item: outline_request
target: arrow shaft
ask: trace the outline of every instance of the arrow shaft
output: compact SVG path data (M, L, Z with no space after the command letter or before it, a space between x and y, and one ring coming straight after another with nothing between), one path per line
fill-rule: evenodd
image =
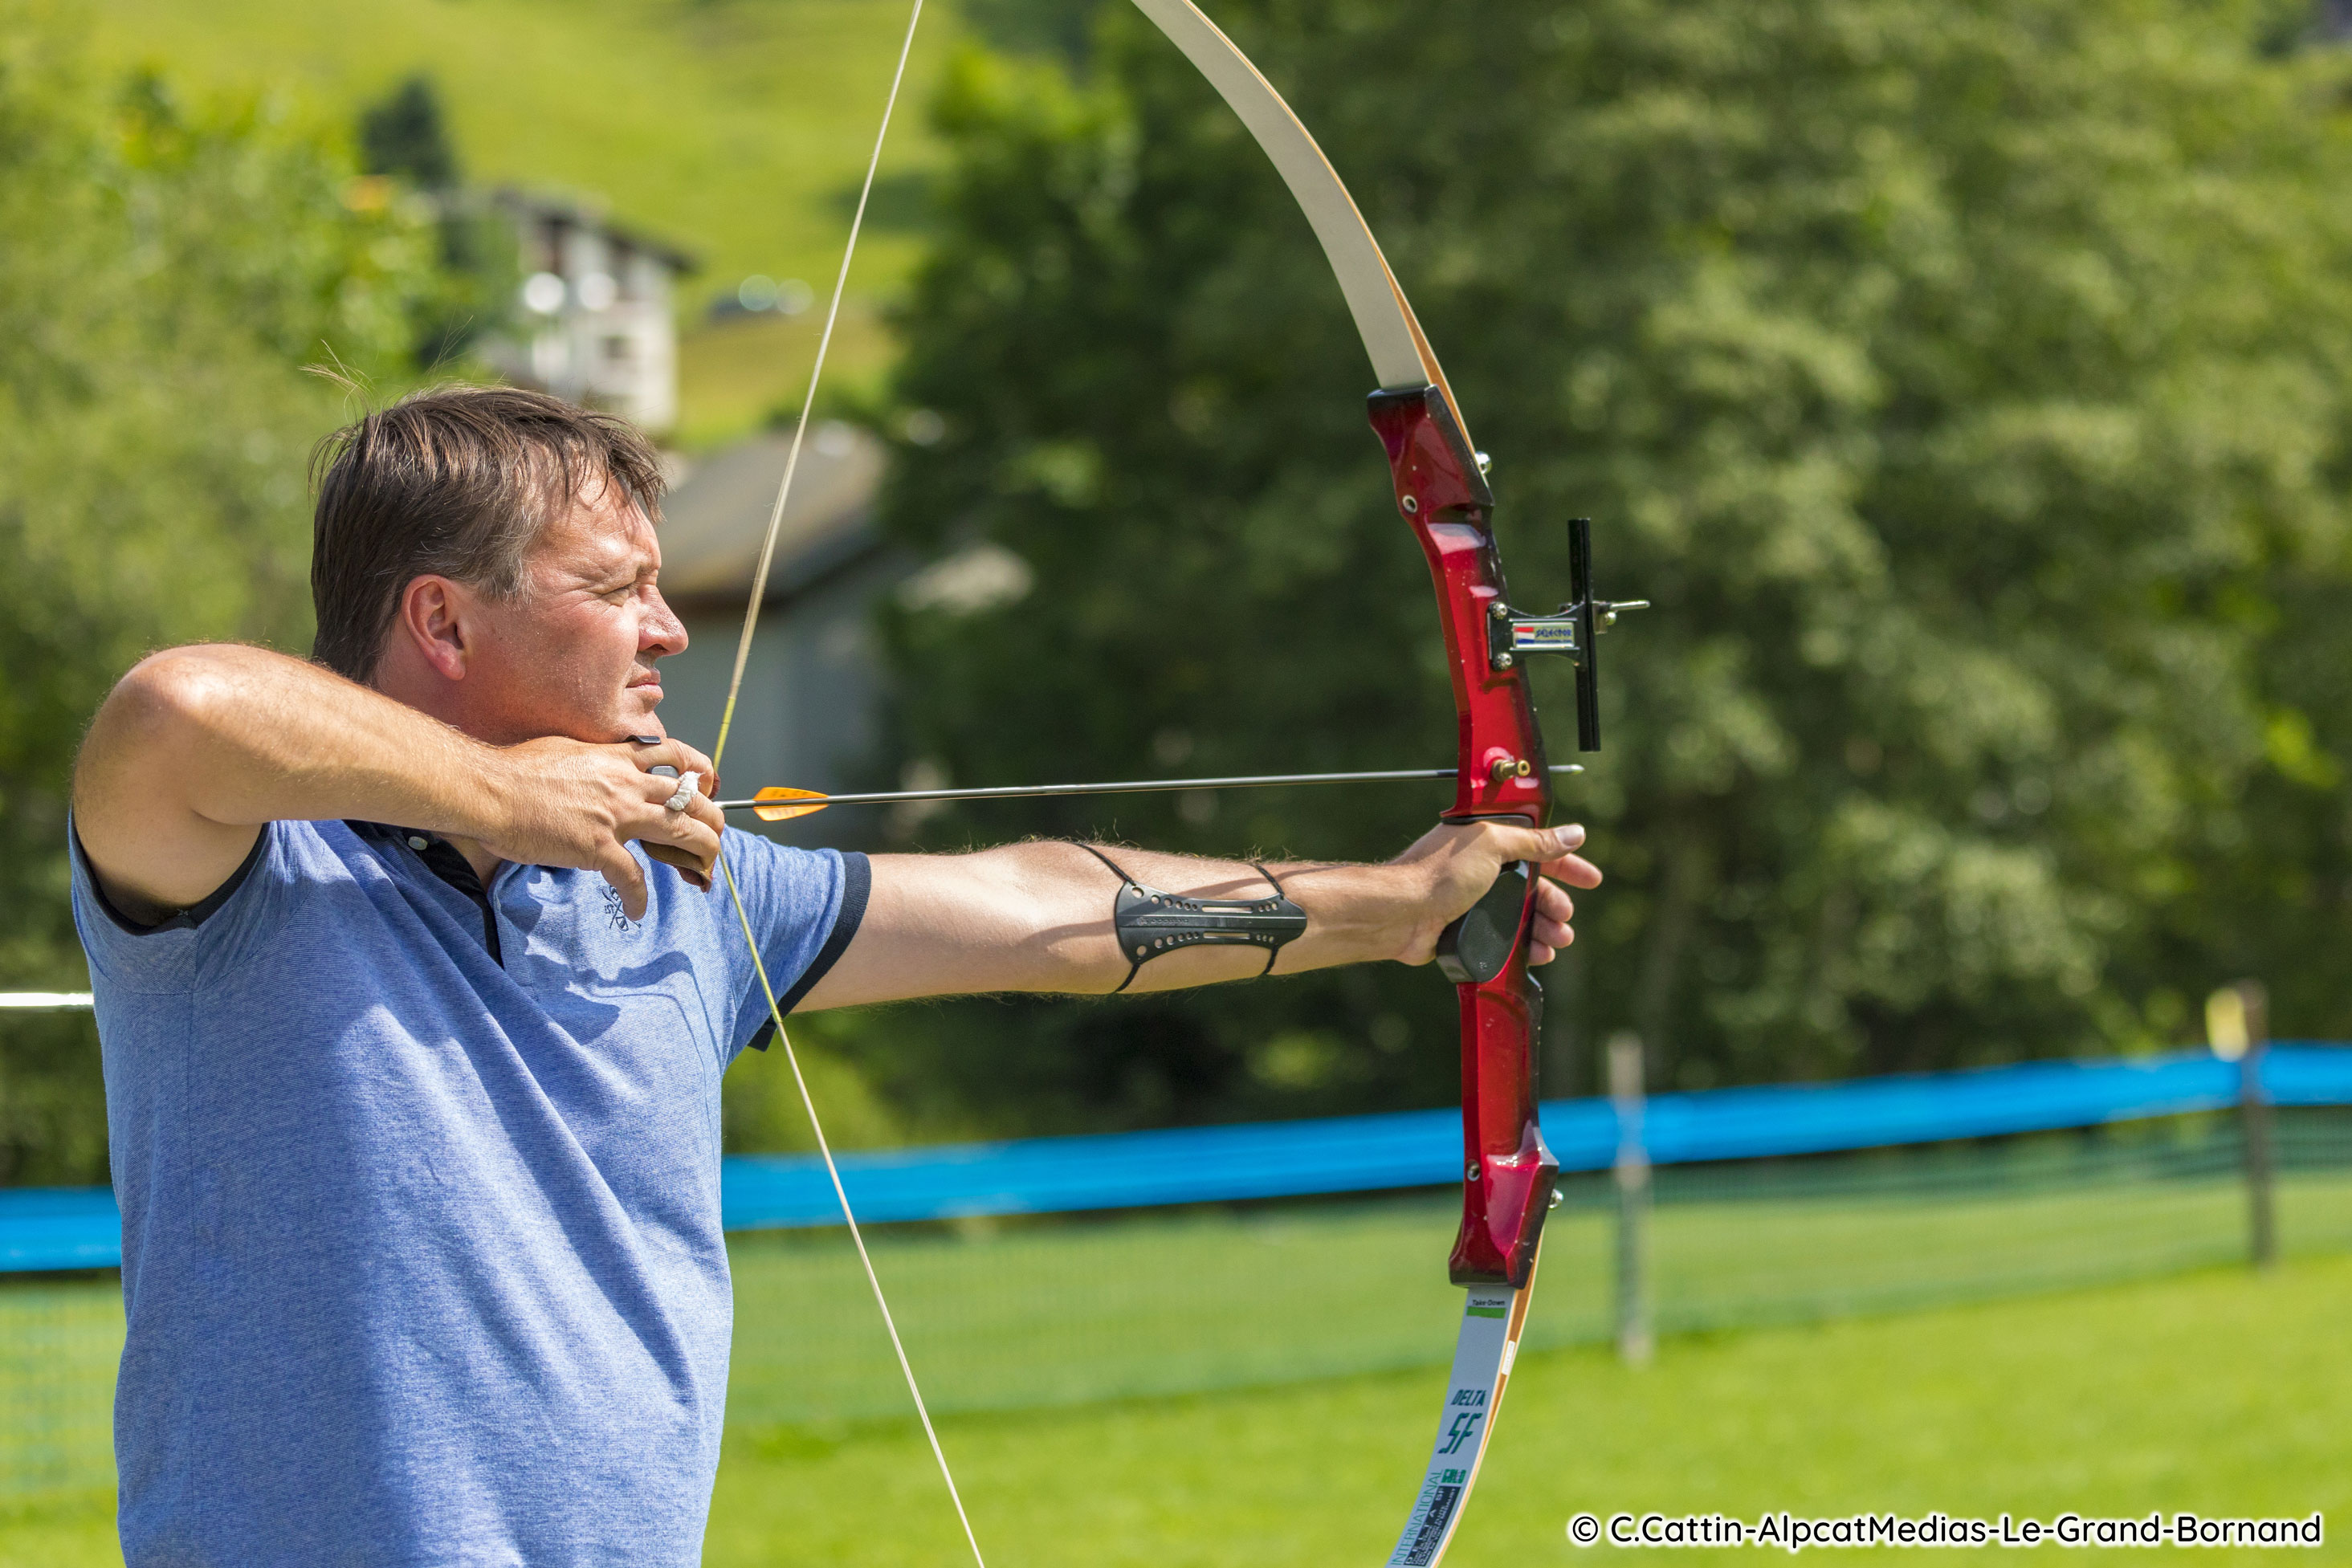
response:
M1287 785L1455 780L1455 768L1429 768L1000 787L835 794L808 798L808 805L857 805L939 800L1014 799L1276 787ZM791 800L737 800L717 802L724 811L793 804ZM1577 765L1557 765L1550 769L1555 775L1580 772Z

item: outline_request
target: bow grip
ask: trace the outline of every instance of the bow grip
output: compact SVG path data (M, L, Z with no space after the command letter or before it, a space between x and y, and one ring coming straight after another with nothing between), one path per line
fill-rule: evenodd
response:
M1525 918L1532 872L1526 862L1513 862L1504 866L1494 883L1472 908L1443 928L1435 946L1434 962L1447 979L1457 985L1483 985L1502 973L1517 950Z

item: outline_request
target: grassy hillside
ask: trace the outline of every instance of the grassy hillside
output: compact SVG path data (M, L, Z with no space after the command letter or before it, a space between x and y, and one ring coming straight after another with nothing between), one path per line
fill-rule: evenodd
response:
M751 272L829 287L908 15L906 0L318 0L295 7L263 0L89 0L99 57L113 66L152 65L193 89L278 93L297 113L342 127L413 71L431 72L441 88L467 177L593 193L619 216L670 237L702 257L704 270L688 283L687 320ZM955 0L931 0L882 165L887 197L869 219L851 285L858 308L836 368L853 379L872 374L890 353L873 313L919 254L919 180L939 156L923 110L960 22ZM689 337L683 383L688 444L730 434L777 402L798 399L814 336L812 314L799 320L699 331Z

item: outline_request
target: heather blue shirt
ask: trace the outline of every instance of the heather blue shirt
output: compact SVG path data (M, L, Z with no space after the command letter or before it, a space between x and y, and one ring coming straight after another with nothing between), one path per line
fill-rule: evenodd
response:
M592 873L507 864L484 890L447 843L376 824L274 822L236 879L206 904L152 930L129 925L106 904L76 846L73 902L97 996L115 1189L122 1210L128 1334L115 1404L121 1541L129 1564L688 1564L698 1563L719 1452L731 1325L730 1275L719 1228L719 1079L766 1023L766 1008L724 885L708 896L651 862L646 918L627 921L616 893ZM772 977L790 1007L845 947L866 904L865 861L730 832L729 852Z

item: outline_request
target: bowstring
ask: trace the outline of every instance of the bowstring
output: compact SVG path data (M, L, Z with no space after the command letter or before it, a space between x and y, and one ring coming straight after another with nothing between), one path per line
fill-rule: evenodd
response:
M758 557L711 762L715 779L730 732L782 521L887 131L916 36L924 0L914 1L824 320L809 382ZM789 1066L830 1182L926 1437L976 1563L986 1568L976 1536L848 1197L805 1077L784 1025L783 1015L729 858L722 831L719 864L757 975L775 1036Z
M714 771L724 753L743 679L773 556L845 287L887 130L910 53L924 0L914 0L909 20L831 296L809 382L757 559L751 591L733 664L728 693L711 757Z
M837 1165L815 1110L807 1082L783 1027L781 1009L722 844L719 864L758 975L777 1039L783 1051L836 1198L928 1441L944 1481L976 1564L986 1568L976 1537L858 1225L845 1190Z

